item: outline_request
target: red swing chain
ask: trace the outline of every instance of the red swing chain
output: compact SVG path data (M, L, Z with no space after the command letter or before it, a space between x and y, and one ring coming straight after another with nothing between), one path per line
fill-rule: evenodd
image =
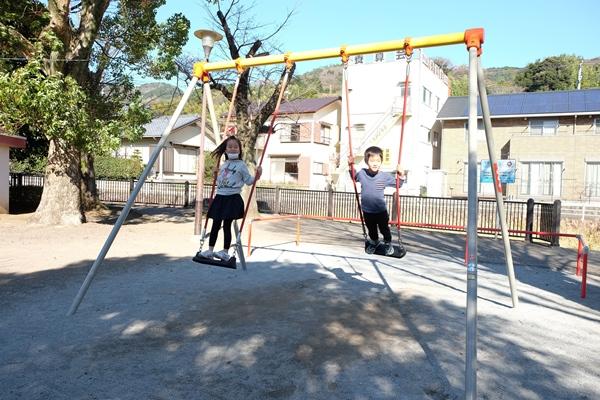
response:
M228 111L228 113L223 130L223 140L228 136L230 136L228 130L229 123L234 109L234 105L236 100L238 88L243 70L238 69L238 75L235 83L233 92ZM214 196L216 185L217 175L215 174L213 178L209 200L208 209L210 209ZM208 223L208 218L205 218L204 228L204 234L202 234L202 238L204 238ZM219 157L215 168L218 170L220 163L220 159ZM200 247L202 248L202 244Z
M413 49L410 44L410 40L406 38L404 45L404 51L406 58L406 70L404 86L403 105L403 109L401 121L401 130L399 146L398 161L398 165L401 165L401 161L405 128L407 106L407 102L409 87L410 63L412 58ZM396 172L396 190L395 194L396 206L396 219L395 223L397 228L397 234L399 243L401 244L400 229L400 218L401 214L400 209L400 178Z
M349 165L351 177L353 185L358 212L360 217L363 234L366 242L367 239L367 235L365 227L364 219L361 207L360 200L356 183L356 174L354 166L354 160L351 129L350 116L349 96L348 79L348 74L347 67L349 58L344 49L343 48L340 52L343 64L343 72L344 92L346 100L347 128L348 136L349 156L352 161L348 163Z
M278 116L280 107L285 89L287 85L293 64L293 62L288 60L286 54L286 73L282 82L278 98L274 112L272 114L271 122L267 133L263 151L257 167L261 167L265 155L267 151L269 140L273 132L275 121ZM243 217L239 230L238 237L238 241L240 239L247 215L252 198L256 185L257 172L256 171L254 181L251 188L250 193L247 200Z

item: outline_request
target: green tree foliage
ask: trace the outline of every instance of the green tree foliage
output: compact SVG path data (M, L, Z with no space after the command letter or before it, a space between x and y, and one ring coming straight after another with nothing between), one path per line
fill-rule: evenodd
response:
M524 87L526 92L544 91L565 90L576 89L577 79L577 74L580 58L574 55L566 55L562 55L549 57L527 65L524 70L518 73L515 79L516 83Z
M175 14L162 24L156 21L156 11L166 0L49 0L45 3L35 0L8 1L0 0L0 51L3 57L16 61L2 64L0 119L8 131L16 133L26 128L48 139L48 161L45 173L47 184L35 217L36 222L53 223L75 223L83 219L81 199L93 198L95 190L93 164L94 155L103 154L116 147L123 138L132 140L142 135L141 125L150 120L150 114L141 104L139 93L134 89L131 78L131 71L157 78L169 78L177 72L173 59L180 51L187 38L189 22L182 14Z
M454 76L450 77L450 88L452 96L468 96L468 76L464 75L460 76Z
M581 88L583 89L592 88L596 88L600 87L600 63L592 63L588 64L583 64L582 71L582 77Z

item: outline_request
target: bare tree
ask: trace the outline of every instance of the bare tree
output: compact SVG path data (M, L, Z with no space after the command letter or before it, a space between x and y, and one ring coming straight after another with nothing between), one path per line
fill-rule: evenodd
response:
M249 58L266 55L279 51L274 38L283 29L295 12L289 10L278 24L260 24L251 12L255 3L246 3L239 0L233 0L226 2L207 0L207 7L210 17L211 28L223 34L224 38L213 51L212 58L232 59ZM246 162L254 165L255 145L260 130L275 109L277 99L286 70L285 66L246 69L241 75L235 102L235 117L238 136L242 142ZM237 71L232 70L211 73L211 86L228 100L232 101L233 83L237 77ZM181 57L177 60L180 71L191 79L193 59ZM293 75L294 67L291 68L289 79Z

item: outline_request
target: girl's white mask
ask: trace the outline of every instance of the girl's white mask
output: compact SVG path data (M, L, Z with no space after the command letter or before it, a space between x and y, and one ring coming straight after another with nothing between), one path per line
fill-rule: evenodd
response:
M227 154L227 158L230 160L237 160L239 155L238 153L225 153Z

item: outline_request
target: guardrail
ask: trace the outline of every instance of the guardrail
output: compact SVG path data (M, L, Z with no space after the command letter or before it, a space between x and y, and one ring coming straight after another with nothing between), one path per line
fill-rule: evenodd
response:
M537 235L541 237L547 236L556 237L576 238L579 244L578 248L576 264L576 276L581 276L581 298L586 298L587 292L587 276L589 247L585 241L583 235L566 233L520 230L514 230L508 229L509 234L523 234L527 236ZM247 257L252 254L252 231L254 222L268 221L288 219L296 219L296 245L300 244L301 228L300 221L303 219L327 220L341 222L360 222L360 219L352 218L343 218L327 217L311 215L287 215L264 217L255 218L251 220L248 226ZM435 229L445 228L453 230L466 232L465 226L449 225L445 225L441 227L434 224L425 224L407 223L401 222L400 226ZM498 228L478 227L477 231L481 233L498 233L502 231ZM390 221L391 226L397 223L393 221Z

